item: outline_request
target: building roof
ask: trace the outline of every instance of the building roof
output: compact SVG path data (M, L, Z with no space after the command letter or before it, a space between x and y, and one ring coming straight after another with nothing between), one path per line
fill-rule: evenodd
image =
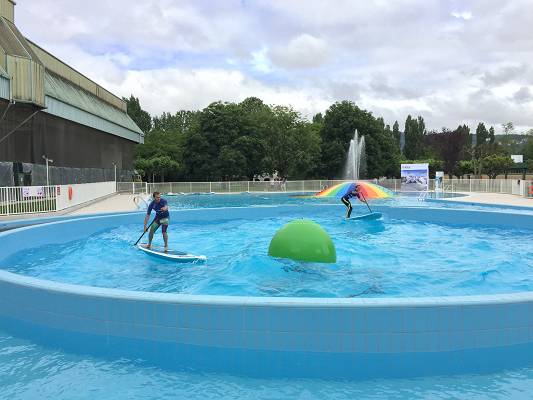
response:
M80 117L82 114L77 111L82 111L87 113L130 131L136 135L124 135L124 129L119 132L110 132L129 139L138 141L143 133L140 129L126 113L114 107L70 82L46 70L45 75L45 104L49 106L49 97L74 108L62 113L60 116L98 129L106 130L101 123L97 126L91 122L94 118ZM113 128L109 127L108 130Z
M143 133L127 113L126 102L102 87L23 36L12 21L4 16L10 13L0 14L0 97L19 102L33 103L39 107L46 107L45 112L115 135L119 136L138 142L143 143ZM4 6L15 3L6 0L0 0Z
M26 40L32 50L46 67L46 69L78 86L84 90L117 108L125 112L127 111L126 103L119 97L113 94L64 62L30 40L26 38Z

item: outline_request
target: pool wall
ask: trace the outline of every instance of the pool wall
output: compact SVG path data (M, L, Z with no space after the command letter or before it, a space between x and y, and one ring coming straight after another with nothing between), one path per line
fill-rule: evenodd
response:
M422 298L338 299L201 296L127 291L57 283L0 271L0 327L31 339L58 346L72 345L70 349L144 358L173 367L193 368L256 375L326 377L416 376L425 374L488 370L529 362L533 353L533 292L500 295ZM101 216L61 221L11 230L0 234L3 257L25 249L46 244L69 242L121 224L142 223L143 212L114 216ZM533 216L462 210L376 207L385 217L464 225L480 224L532 230ZM332 212L332 207L337 207L341 216L344 210L342 206L283 206L173 211L173 223L202 220L264 218L288 215L307 217Z

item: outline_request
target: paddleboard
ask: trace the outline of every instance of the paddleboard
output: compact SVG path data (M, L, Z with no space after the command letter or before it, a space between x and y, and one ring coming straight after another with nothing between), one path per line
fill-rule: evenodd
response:
M148 249L142 245L137 245L138 248L143 251L147 254L164 259L181 263L198 262L203 262L207 260L207 257L202 255L194 255L170 249L165 253L164 248L153 246L149 249Z
M376 220L381 218L382 216L382 214L378 212L374 212L372 213L366 214L353 217L350 218L350 220Z

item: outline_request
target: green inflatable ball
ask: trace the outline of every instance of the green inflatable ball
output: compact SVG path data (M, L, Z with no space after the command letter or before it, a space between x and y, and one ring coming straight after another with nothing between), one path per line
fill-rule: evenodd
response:
M318 224L310 220L301 219L290 222L277 231L270 243L268 252L269 256L280 258L285 258L300 261L326 263L336 263L336 249L328 233Z

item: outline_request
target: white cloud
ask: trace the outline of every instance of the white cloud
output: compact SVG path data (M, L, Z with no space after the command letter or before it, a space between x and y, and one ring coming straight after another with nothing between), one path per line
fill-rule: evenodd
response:
M252 58L251 63L252 67L256 70L262 73L270 73L273 69L271 62L267 55L268 49L264 47L257 51L251 53Z
M277 65L281 67L290 69L307 68L311 68L320 66L326 61L328 54L328 47L326 41L308 34L302 34L292 38L286 46L278 46L272 49L269 53L271 60Z
M217 2L206 0L147 0L140 2L125 0L83 2L67 0L23 0L16 7L16 23L24 34L92 79L120 95L128 96L133 93L151 113L201 108L213 101L239 101L248 96L258 96L268 103L292 105L306 115L325 110L334 101L348 99L384 118L388 124L397 119L402 126L407 114L423 115L429 128L454 127L461 123L477 124L480 120L499 128L502 122L513 121L516 126L533 126L533 68L529 67L533 58L533 37L529 28L533 15L529 0L515 0L503 3L496 0L449 2L438 0L367 1L337 0L333 3L320 0L228 0Z
M141 103L150 113L157 115L170 110L174 112L181 109L190 110L202 109L214 101L224 101L239 102L250 96L260 97L266 104L291 105L309 117L317 112L325 110L332 102L320 91L309 89L297 89L281 86L267 86L256 80L251 78L236 70L231 71L214 69L184 70L172 68L146 71L129 71L124 80L118 83L105 82L106 86L114 92L127 97L131 93L138 94L141 98Z
M455 11L450 14L456 18L466 20L470 20L472 17L472 13L469 11L463 11L461 12Z

